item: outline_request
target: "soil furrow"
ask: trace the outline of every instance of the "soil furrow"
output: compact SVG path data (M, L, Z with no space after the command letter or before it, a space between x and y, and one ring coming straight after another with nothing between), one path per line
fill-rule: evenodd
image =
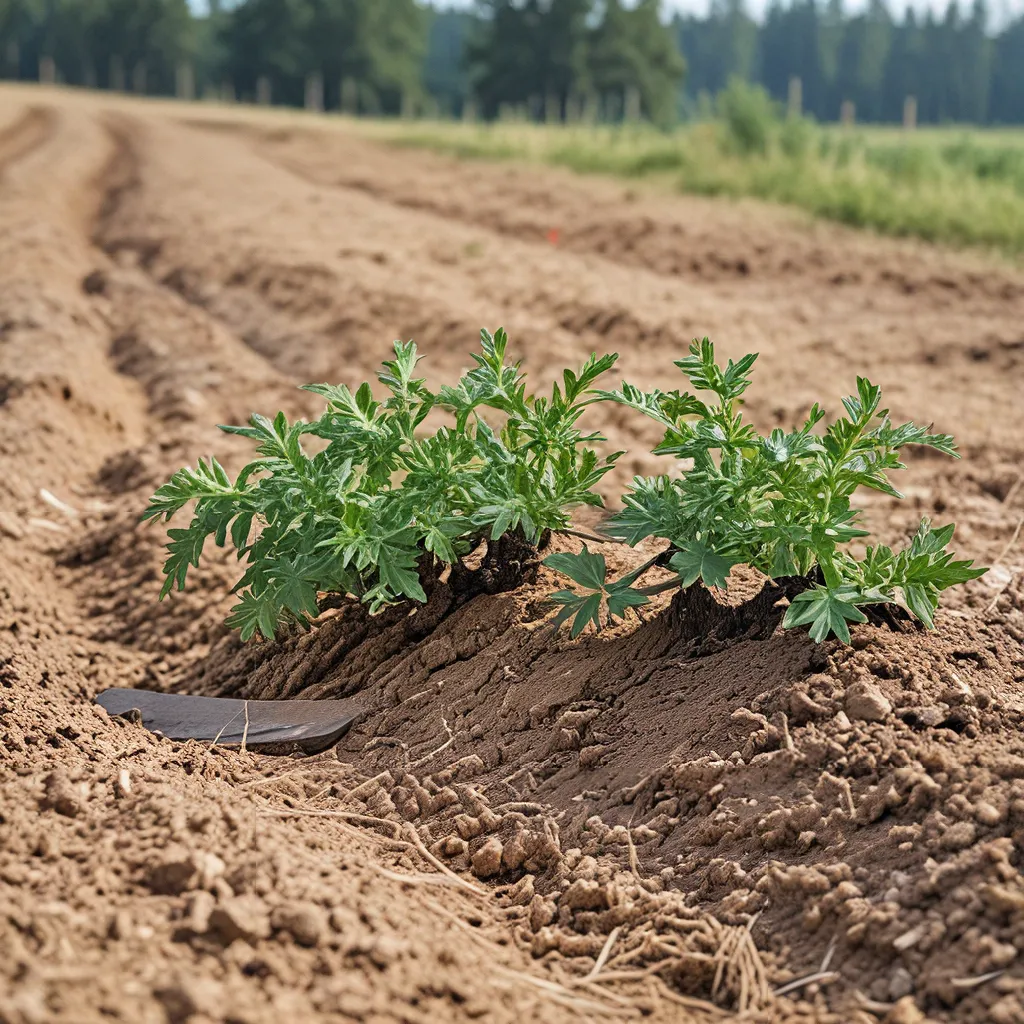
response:
M4 173L5 169L46 142L53 133L57 117L53 110L42 107L31 107L19 119L0 132L0 176Z
M1024 1006L1021 842L1024 807L1024 563L1010 540L1021 515L1024 420L1013 390L1020 361L1020 276L958 257L706 203L622 195L622 187L535 170L459 166L418 153L395 154L339 133L200 131L124 100L113 113L72 95L55 103L46 138L8 164L0 201L0 260L12 283L0 298L0 725L0 827L0 1018L48 1021L496 1020L563 1021L622 1011L673 1021L680 994L736 1007L744 984L736 959L715 988L716 963L747 950L748 929L774 986L816 971L833 946L836 979L760 1005L764 1020L870 1024L890 1004L895 1021L1012 1019ZM951 600L935 634L871 624L855 629L853 647L816 646L801 632L706 636L682 600L648 619L572 642L547 630L549 572L514 593L390 610L372 620L359 608L332 610L312 633L244 646L222 624L237 563L216 553L169 604L158 603L163 531L136 525L148 492L180 464L212 452L237 469L247 448L214 428L257 411L307 414L314 406L294 384L316 378L356 383L371 373L391 337L417 337L434 381L461 370L477 327L502 322L542 380L596 348L619 347L627 377L658 385L691 334L712 333L732 356L748 345L763 354L748 410L762 428L785 422L865 371L885 387L895 414L931 419L964 441L964 463L912 459L903 506L880 496L867 509L881 538L899 541L922 514L958 520L961 549L999 564ZM287 761L166 741L106 717L88 702L105 685L130 685L261 698L357 697L367 714L332 753ZM641 449L625 472L661 470L644 429L623 413L610 421L612 443ZM610 941L608 990L581 981ZM731 601L760 585L740 573ZM610 546L615 569L641 556ZM536 232L560 227L557 246Z
M959 299L1018 301L1023 296L1019 275L979 265L968 275L939 251L911 243L866 241L860 233L809 223L804 217L780 210L748 212L749 205L678 196L669 208L662 192L637 182L622 185L529 167L457 160L373 143L346 133L305 129L270 129L238 124L232 129L252 139L255 150L313 184L356 190L393 204L482 227L495 233L652 270L669 277L686 277L709 283L742 281L747 292L807 278L837 289L865 287L902 294L955 292ZM208 129L224 131L226 126L205 124Z

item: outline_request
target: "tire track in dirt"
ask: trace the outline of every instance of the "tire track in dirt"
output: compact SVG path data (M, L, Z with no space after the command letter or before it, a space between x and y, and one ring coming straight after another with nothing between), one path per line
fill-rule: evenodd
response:
M13 164L45 143L53 134L56 128L57 116L52 109L44 107L30 107L13 123L0 130L0 179L9 165Z

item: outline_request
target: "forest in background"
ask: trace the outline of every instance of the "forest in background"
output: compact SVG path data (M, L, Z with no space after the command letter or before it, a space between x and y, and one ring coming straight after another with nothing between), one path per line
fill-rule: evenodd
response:
M821 121L836 121L843 107L860 122L899 122L912 95L919 123L1024 124L1024 15L994 30L985 0L975 0L969 9L952 0L942 15L894 14L882 0L870 0L866 10L847 13L841 0L774 0L760 23L747 14L742 0L714 0L707 15L666 18L658 0L479 0L470 11L444 9L409 0L245 0L230 5L213 0L209 14L195 17L185 0L0 0L0 74L9 79L52 80L88 87L313 106L369 114L420 113L491 118L510 113L533 120L594 120L614 122L642 117L662 125L712 112L712 100L734 77L761 84L773 99L794 104L794 79L799 79L799 109Z

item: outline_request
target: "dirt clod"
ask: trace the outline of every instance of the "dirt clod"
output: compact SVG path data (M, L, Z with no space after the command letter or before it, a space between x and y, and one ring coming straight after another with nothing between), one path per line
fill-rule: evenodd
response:
M212 979L183 976L167 986L157 988L154 994L163 1006L170 1024L184 1024L197 1015L202 1015L208 1019L221 1017L224 1007L224 996L222 986Z
M473 872L480 878L490 878L498 874L501 868L503 848L501 840L496 837L490 837L473 854L471 860Z
M252 944L268 937L271 933L270 915L264 902L254 895L242 895L224 900L213 909L209 917L209 930L218 934L226 945L239 940Z
M273 929L286 932L300 945L313 948L319 944L327 929L327 917L322 908L308 901L301 901L275 908L271 915L270 923Z
M851 719L873 722L883 721L892 711L892 704L884 695L878 687L871 683L863 682L855 682L847 692L845 702L845 710Z
M78 816L84 808L85 798L80 788L75 786L64 771L59 770L49 773L44 781L44 795L41 802L41 808L55 811L64 816L73 818Z

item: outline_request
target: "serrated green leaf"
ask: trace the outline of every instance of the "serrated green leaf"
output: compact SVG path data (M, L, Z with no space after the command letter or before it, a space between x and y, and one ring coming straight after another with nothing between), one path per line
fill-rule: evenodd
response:
M585 543L580 553L559 552L551 555L543 560L543 564L567 576L583 587L599 591L604 588L606 575L606 561L603 555L590 552Z
M866 617L855 604L860 595L856 591L846 588L833 591L821 586L799 594L792 602L784 618L783 628L791 628L809 624L811 638L819 644L833 634L845 644L851 643L848 622L859 623L867 621Z
M719 554L712 548L700 541L692 541L680 545L680 549L670 558L670 567L680 575L680 587L687 588L699 579L707 586L726 588L729 574L736 561Z
M600 618L601 596L598 592L581 600L575 612L575 616L570 631L570 637L575 640L583 631L589 623L593 623L596 629L600 631L601 625Z
M609 612L614 618L624 618L626 611L630 608L640 607L650 603L650 597L627 587L619 587L614 589L610 588L607 597L607 604Z

